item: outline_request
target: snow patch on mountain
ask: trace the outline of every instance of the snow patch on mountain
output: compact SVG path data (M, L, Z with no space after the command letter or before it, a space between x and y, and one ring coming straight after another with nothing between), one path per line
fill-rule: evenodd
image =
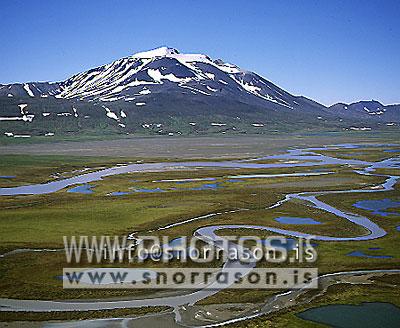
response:
M158 83L162 83L162 80L168 80L172 82L179 83L184 83L190 81L191 78L179 78L175 76L175 75L171 73L164 75L159 71L161 70L153 69L148 69L147 73L154 81Z
M110 119L118 120L118 116L107 107L103 105L102 107L105 109L107 117L112 118Z
M150 94L152 92L148 89L145 88L139 92L139 94L144 95Z
M26 82L25 84L24 82L23 87L27 93L30 97L34 97L34 95L29 86Z

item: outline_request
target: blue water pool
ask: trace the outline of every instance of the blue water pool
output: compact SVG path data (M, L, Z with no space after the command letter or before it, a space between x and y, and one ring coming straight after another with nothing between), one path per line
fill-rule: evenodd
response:
M350 256L356 257L373 258L377 258L384 259L393 258L393 256L383 255L373 255L365 254L364 252L360 251L354 251L347 254L345 255Z
M164 192L166 191L160 188L156 188L152 189L141 188L143 189L134 189L134 192L140 193L141 192L149 193L160 192Z
M316 224L320 224L322 223L311 218L295 217L277 217L279 218L275 218L274 220L280 223L287 224L309 224L313 225Z
M67 192L74 193L90 194L94 192L93 191L91 188L94 186L88 184L84 184L84 185L77 186L67 190Z
M118 192L113 192L108 195L112 196L121 196L130 194L130 192L126 192L116 191Z
M214 190L220 188L220 184L218 183L210 183L206 184L201 185L203 186L190 188L187 190Z
M371 211L373 214L378 215L384 216L393 215L397 215L400 213L396 212L391 212L385 211L389 209L400 208L400 202L391 200L392 199L384 198L386 199L378 200L365 200L359 201L353 204L354 207L362 209Z

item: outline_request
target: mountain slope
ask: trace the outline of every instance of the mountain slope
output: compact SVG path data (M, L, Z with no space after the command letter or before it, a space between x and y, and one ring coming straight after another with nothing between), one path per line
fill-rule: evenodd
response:
M368 113L359 109L363 104L337 104L328 108L302 96L294 96L255 73L243 70L235 65L212 59L204 54L181 54L174 48L161 47L153 50L135 54L75 75L64 81L54 83L36 82L18 84L0 85L0 132L10 135L23 132L31 134L102 132L107 131L119 133L156 133L160 134L183 133L261 133L274 130L307 129L346 129L355 124L380 125L383 121L393 123L399 121L399 111L396 106L389 108L378 103L384 110L381 114L377 106L368 103L372 111Z

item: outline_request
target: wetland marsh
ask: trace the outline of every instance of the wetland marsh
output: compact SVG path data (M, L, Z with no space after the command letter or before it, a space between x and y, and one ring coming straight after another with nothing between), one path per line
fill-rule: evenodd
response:
M398 245L400 219L397 208L400 197L396 183L400 160L396 151L399 147L394 140L383 143L372 140L351 144L323 145L302 148L297 146L270 151L268 156L249 154L226 154L220 158L175 158L171 160L157 158L68 156L62 155L1 155L0 175L14 177L0 180L1 251L0 314L4 322L38 320L46 326L47 313L74 313L74 317L88 319L88 313L103 313L105 318L133 308L132 315L124 313L123 323L133 327L138 323L156 324L159 317L167 316L171 325L208 326L225 324L244 326L268 326L272 317L276 326L283 326L288 317L300 326L313 325L294 315L300 311L313 306L328 303L349 302L346 293L361 294L366 282L358 282L356 276L363 276L377 292L362 299L359 295L360 302L383 301L398 305L395 297L400 255ZM65 264L62 239L63 235L134 235L149 231L174 238L196 234L214 240L233 233L244 236L254 234L264 237L275 235L298 237L313 235L318 244L318 267L321 277L347 277L338 283L336 278L316 295L309 292L294 294L282 309L282 297L287 293L268 290L223 290L211 293L201 291L190 293L153 292L134 290L63 290L61 281L56 279ZM160 306L167 307L165 312L155 315L134 315L136 309L151 310ZM73 326L110 325L111 321L83 321ZM214 262L212 266L224 268L230 263ZM341 291L340 284L350 284L350 290ZM377 279L387 279L386 283L373 283ZM113 324L122 324L117 319L112 319ZM60 326L68 326L67 322L58 322ZM172 261L171 266L181 265ZM57 301L44 303L39 300ZM260 268L268 264L259 263Z

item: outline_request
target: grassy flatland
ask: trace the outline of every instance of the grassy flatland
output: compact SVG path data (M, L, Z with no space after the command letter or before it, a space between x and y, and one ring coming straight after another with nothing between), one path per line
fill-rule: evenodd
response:
M144 308L130 309L102 310L96 311L90 311L80 312L76 311L66 312L54 312L50 313L46 312L0 312L0 320L5 322L12 321L34 321L63 320L84 320L117 317L117 318L141 316L154 313L167 313L171 311L171 309L164 307L142 307Z
M364 187L383 180L379 178L357 175L345 169L343 174L338 174L325 180L321 177L302 177L259 179L251 179L238 183L229 183L224 176L232 171L226 170L200 170L164 173L135 173L109 177L93 183L94 194L78 194L68 193L65 189L55 193L44 195L5 197L0 197L0 217L2 228L0 232L1 239L0 248L31 247L61 247L63 235L107 235L124 234L131 231L150 229L212 212L241 208L248 208L254 211L227 215L217 219L219 223L229 222L244 223L253 222L261 225L265 223L265 217L288 215L309 215L325 216L329 221L329 216L317 210L302 206L295 206L291 203L286 204L274 211L266 211L265 207L272 205L288 192L312 191L325 190L336 190L341 188ZM187 190L210 183L206 181L178 184L173 182L163 183L153 181L165 178L193 178L215 176L222 186L215 190ZM112 191L131 191L131 188L147 188L152 189L157 187L165 189L178 188L172 191L157 193L135 193L124 196L107 196ZM235 170L236 174L253 173L271 173L271 170ZM330 219L331 224L320 225L322 229L334 226L335 221ZM278 226L277 222L271 220L270 224ZM284 172L283 168L272 172Z
M329 132L301 132L294 131L271 133L267 135L253 135L249 134L237 136L218 135L200 136L175 136L171 137L161 136L149 136L106 134L94 136L67 136L51 138L46 137L16 138L0 137L0 154L22 154L82 156L97 156L159 158L212 158L262 156L284 152L290 148L297 148L318 147L322 145L330 145L346 143L398 143L400 133L375 131L369 132L339 132L335 131ZM356 151L362 152L362 149Z
M62 248L62 235L124 235L133 231L141 232L208 213L244 208L248 211L224 214L157 232L170 237L191 236L198 227L210 224L255 224L286 228L309 233L343 236L361 235L366 231L345 220L298 202L290 202L270 211L265 208L283 198L285 194L306 191L339 190L370 187L384 181L384 177L361 176L354 173L350 167L333 165L324 167L287 168L275 169L209 169L178 170L163 172L133 173L109 177L92 183L94 194L72 194L63 190L49 195L0 197L0 253L19 248ZM319 256L317 265L321 273L349 270L383 268L398 268L400 255L398 244L399 232L395 229L400 223L399 216L382 217L352 206L357 200L390 198L396 200L400 199L398 186L394 191L369 194L356 193L319 196L322 201L344 210L365 215L389 232L385 237L365 242L318 242L317 250ZM24 253L0 259L0 297L59 299L77 298L122 297L147 295L142 291L96 291L77 290L67 292L62 289L61 281L56 279L66 265L64 253ZM0 179L1 187L50 181L56 179L55 173L61 173L65 177L76 175L83 168L92 169L140 160L149 161L161 160L140 156L134 157L46 155L3 155L0 164L0 175L16 175L15 179ZM382 299L397 304L393 297L399 291L379 286L332 287L327 296L315 305L333 302L348 303ZM225 290L203 301L202 304L260 302L276 291L235 291ZM316 169L325 169L336 173L324 176L257 179L249 179L234 183L228 181L228 175L312 172ZM295 327L307 324L290 312L241 324L250 327L262 327L268 324L278 327L289 324ZM279 216L311 217L323 223L319 225L283 225L273 219ZM157 187L169 191L157 193L134 193L124 196L108 196L111 191L132 191L135 187L152 189ZM388 153L373 148L354 151L366 152L358 159L371 160L387 158ZM393 259L377 259L350 257L345 254L356 250L375 255L392 255ZM183 183L153 181L166 179L199 178L212 176L216 181L201 181ZM259 235L265 237L269 234L244 229L232 231L219 231L223 235ZM213 182L220 184L216 190L189 190ZM369 247L378 247L382 249L371 251ZM365 288L368 288L369 294L365 296ZM177 161L175 157L168 160L172 162ZM317 325L307 322L311 328ZM170 264L179 267L179 262ZM269 266L265 262L259 266ZM28 320L36 320L31 315ZM221 265L217 261L213 266ZM93 318L98 314L88 315Z

